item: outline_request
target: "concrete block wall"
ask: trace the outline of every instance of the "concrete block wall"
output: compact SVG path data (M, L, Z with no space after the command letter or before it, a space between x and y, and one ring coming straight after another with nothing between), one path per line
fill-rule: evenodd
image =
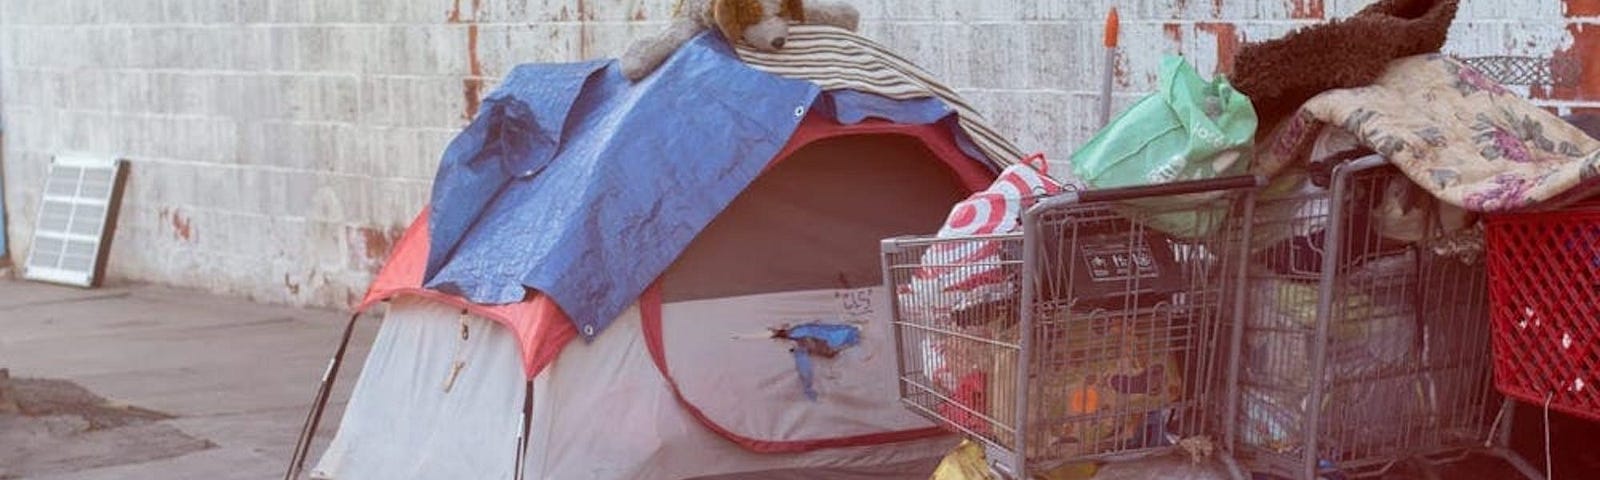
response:
M25 257L45 166L54 153L75 152L120 156L131 160L130 183L108 271L115 279L156 282L297 305L344 306L359 296L398 236L426 201L439 154L505 72L517 63L576 60L617 55L631 38L661 27L673 0L0 0L0 124L4 129L4 191L12 258ZM863 32L902 53L959 89L1023 147L1062 159L1091 135L1101 70L1100 28L1109 0L851 0L864 12ZM1128 104L1152 88L1160 53L1183 53L1202 71L1215 71L1240 42L1268 39L1302 26L1350 14L1369 2L1362 0L1120 0L1123 58L1115 67L1118 106ZM1600 0L1465 0L1447 50L1464 55L1510 54L1600 58ZM1583 82L1571 88L1528 92L1556 109L1600 108L1600 61L1590 61Z

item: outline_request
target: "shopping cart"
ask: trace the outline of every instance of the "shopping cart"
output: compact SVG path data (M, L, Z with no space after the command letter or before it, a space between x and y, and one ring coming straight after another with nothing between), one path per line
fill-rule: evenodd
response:
M1237 336L1224 331L1222 317L1242 306L1242 240L1247 238L1257 177L1233 178L1067 193L1043 199L1025 213L1020 233L952 238L910 237L887 239L881 244L886 278L896 299L893 303L902 401L911 409L982 444L995 472L1017 479L1073 461L1118 460L1171 451L1197 439L1218 440L1222 378L1229 370L1221 343ZM1224 450L1222 460L1237 477L1240 473Z
M1511 405L1493 394L1490 382L1489 318L1483 259L1439 241L1446 222L1435 207L1409 211L1410 217L1394 218L1382 213L1405 212L1414 198L1430 198L1379 156L1371 156L1334 167L1329 188L1287 188L1277 180L1257 202L1249 255L1243 337L1231 352L1240 368L1226 389L1238 401L1234 427L1237 457L1254 471L1296 479L1347 478L1383 475L1401 464L1424 471L1475 452L1497 455L1532 479L1540 476L1508 447Z

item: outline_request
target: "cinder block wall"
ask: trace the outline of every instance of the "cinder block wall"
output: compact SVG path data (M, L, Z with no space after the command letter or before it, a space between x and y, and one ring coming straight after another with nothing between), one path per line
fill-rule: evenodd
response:
M0 0L0 116L4 129L5 200L13 259L26 255L45 164L56 153L81 151L131 159L130 183L109 269L115 279L163 283L292 304L342 307L358 297L399 234L426 201L434 167L443 148L505 72L516 63L575 60L617 55L631 37L660 27L672 0ZM1107 0L853 0L864 13L864 31L955 85L1025 148L1063 158L1090 136L1102 56L1098 47ZM1350 14L1368 2L1360 0L1122 0L1124 60L1115 67L1120 106L1150 90L1161 52L1183 53L1208 73L1242 41L1272 38L1296 27ZM1447 50L1464 55L1508 54L1600 58L1600 0L1465 0ZM1600 107L1600 61L1590 61L1578 87L1532 93L1559 109Z

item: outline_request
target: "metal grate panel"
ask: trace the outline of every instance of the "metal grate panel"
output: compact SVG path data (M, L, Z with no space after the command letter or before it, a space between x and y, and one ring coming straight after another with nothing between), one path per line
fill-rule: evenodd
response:
M1576 84L1581 74L1581 65L1565 58L1552 58L1500 55L1463 58L1462 62L1478 70L1493 81L1506 85L1549 87L1569 87Z
M108 232L120 191L123 164L122 160L84 157L56 157L50 166L39 207L39 212L30 253L25 265L25 279L88 287L98 284Z

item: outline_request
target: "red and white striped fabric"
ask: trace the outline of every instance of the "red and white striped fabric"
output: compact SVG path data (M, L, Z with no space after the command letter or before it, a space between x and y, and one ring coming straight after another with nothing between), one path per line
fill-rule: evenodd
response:
M901 289L902 305L915 305L905 312L943 317L968 306L1004 299L1016 293L1015 280L1008 278L1001 264L1004 244L993 239L936 243L922 254L921 265L909 284ZM1036 155L1002 171L994 183L987 189L972 195L952 208L951 213L936 237L945 239L1014 233L1019 230L1023 212L1043 197L1060 193L1067 188L1048 175L1048 168L1042 156Z

